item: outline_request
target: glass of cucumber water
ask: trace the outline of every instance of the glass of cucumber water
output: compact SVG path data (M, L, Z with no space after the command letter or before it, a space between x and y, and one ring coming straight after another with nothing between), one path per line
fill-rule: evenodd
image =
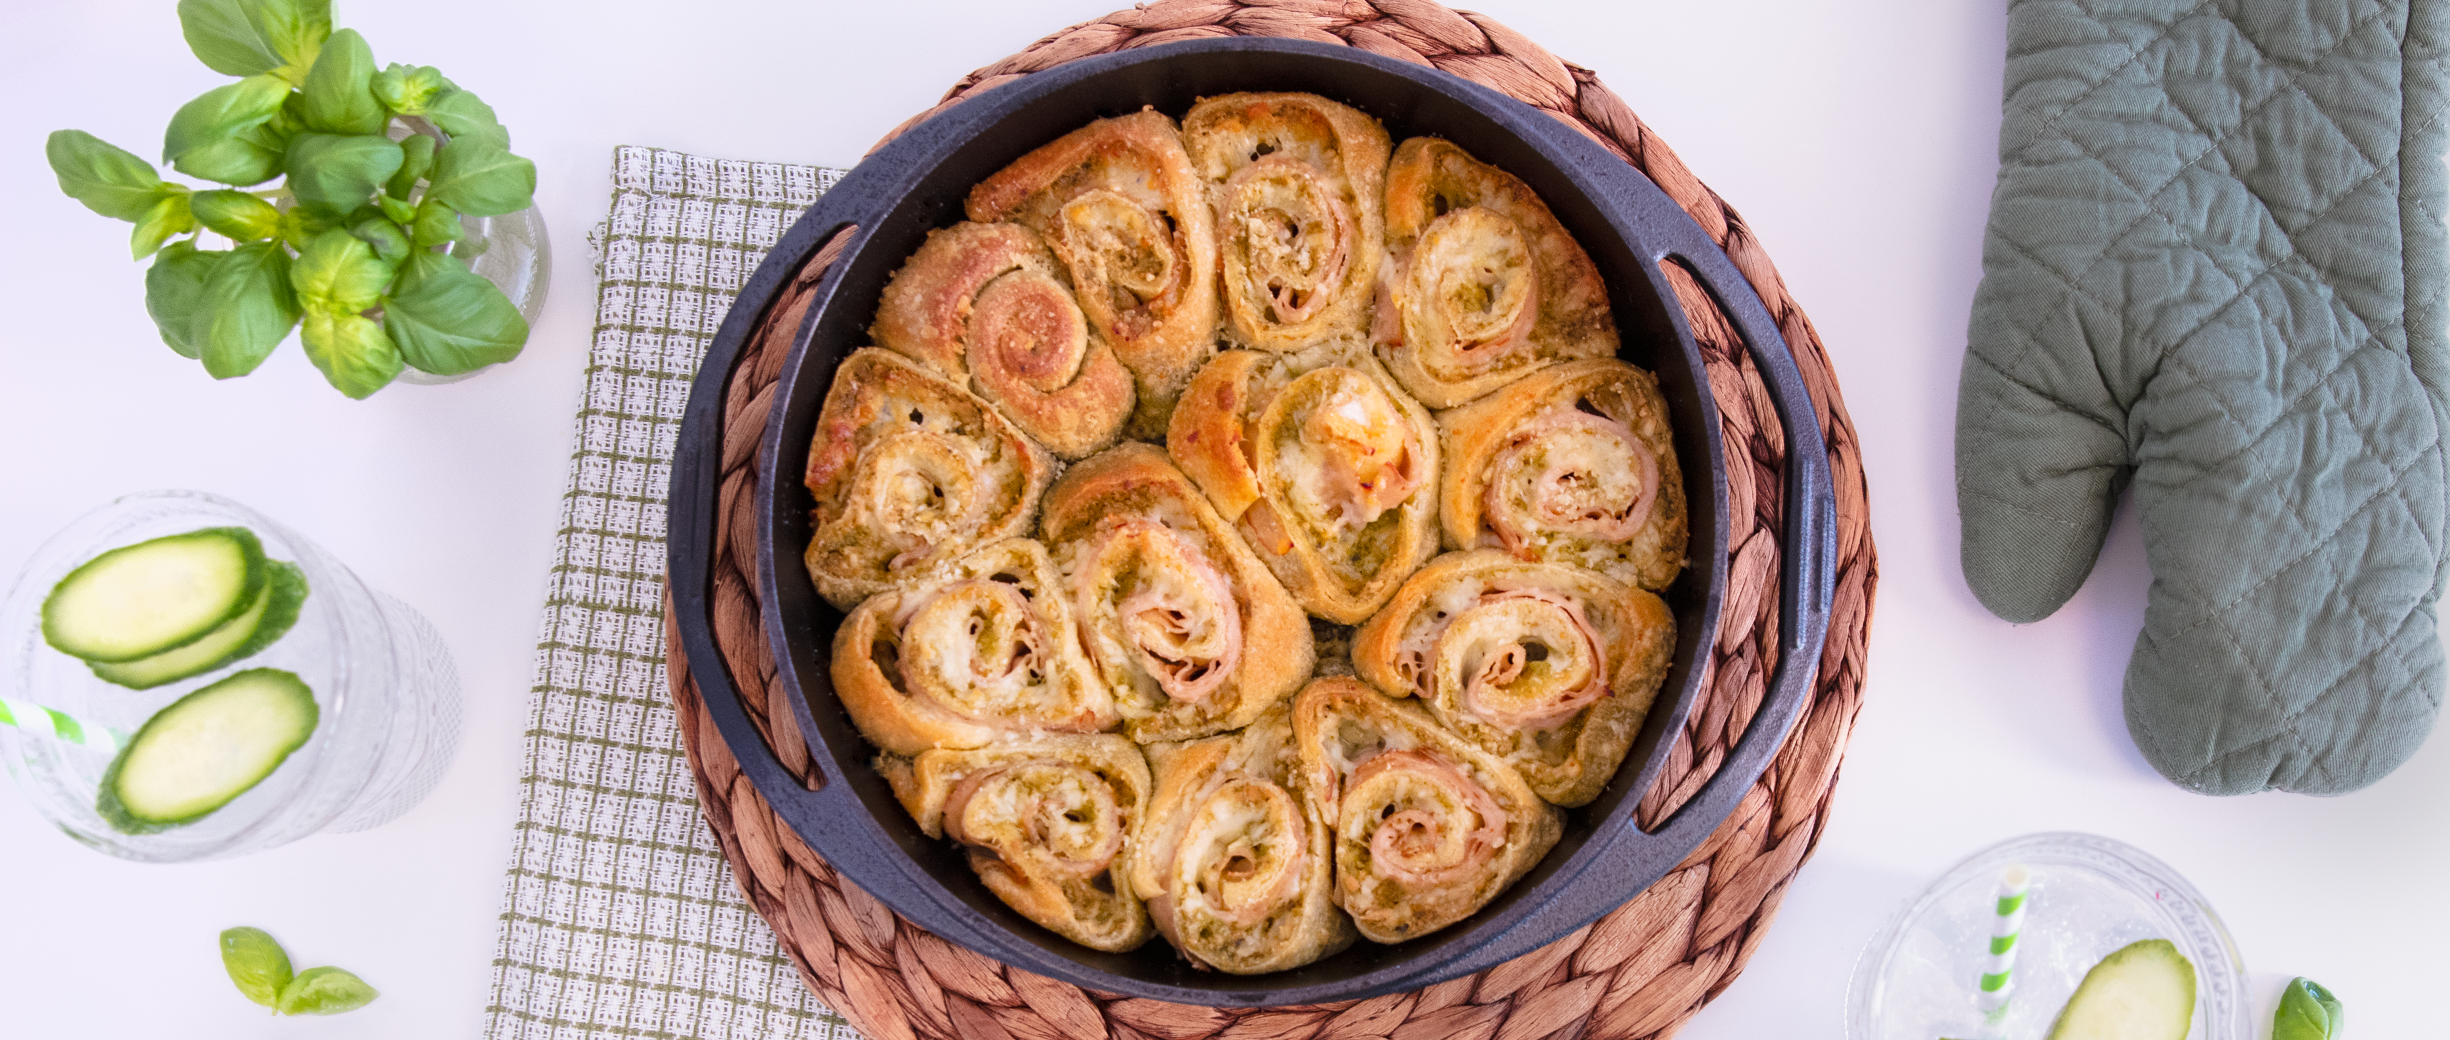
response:
M2166 1033L2196 1040L2245 1040L2253 1035L2245 1008L2247 976L2228 931L2203 896L2172 868L2138 849L2099 835L2061 832L2028 835L1979 851L1936 880L1898 911L1861 954L1849 989L1848 1040L2021 1040L2081 1034L2079 1027L2053 1032L2063 1011L2094 978L2106 979L2139 953L2157 956L2182 978L2191 972L2191 1009L2175 1013L2187 1023ZM1979 993L1985 973L2004 967L2005 998L1985 1000ZM2016 880L2021 920L2010 915L2003 878ZM2013 934L2007 961L1993 958L1995 936Z
M82 516L39 548L0 607L0 709L30 715L33 705L109 734L65 741L40 728L0 727L0 758L37 809L76 841L126 859L168 862L232 856L267 849L316 833L366 830L399 816L428 794L456 751L460 718L457 672L431 624L405 604L368 586L319 546L241 504L203 492L173 490L128 495Z

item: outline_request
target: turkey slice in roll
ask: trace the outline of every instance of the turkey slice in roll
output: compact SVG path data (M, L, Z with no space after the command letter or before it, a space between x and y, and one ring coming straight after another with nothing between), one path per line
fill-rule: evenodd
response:
M1186 742L1149 745L1156 789L1134 839L1131 877L1157 928L1193 965L1238 975L1280 971L1309 963L1350 945L1356 931L1332 899L1331 839L1309 777L1295 759L1290 708L1281 703L1240 733Z
M986 546L926 576L863 601L837 630L829 662L835 693L864 736L881 749L911 756L935 748L975 748L992 742L1059 732L1099 732L1119 722L1111 695L1092 673L1081 647L1061 577L1042 544L1018 537Z
M1544 370L1477 402L1439 415L1446 465L1442 480L1440 518L1448 548L1492 547L1524 560L1578 566L1652 591L1665 589L1685 566L1688 534L1686 499L1664 398L1653 374L1619 360L1575 361Z
M1436 553L1436 485L1440 459L1436 428L1427 411L1408 397L1367 353L1320 351L1278 356L1238 350L1225 352L1201 370L1175 413L1168 438L1168 452L1307 610L1340 624L1358 624L1379 608L1404 578Z
M1437 410L1463 404L1543 367L1570 359L1614 356L1619 338L1598 268L1538 196L1515 176L1481 162L1447 140L1415 137L1399 146L1388 170L1386 192L1387 250L1372 337L1395 377L1423 403Z
M974 186L966 201L967 217L976 222L1016 222L1042 235L1065 265L1086 319L1136 377L1137 407L1131 428L1135 436L1159 436L1176 398L1197 366L1214 352L1217 318L1216 248L1212 211L1171 120L1159 112L1144 111L1091 123L1033 151Z
M914 757L882 754L876 764L904 806L930 837L948 837L964 845L971 865L992 892L1030 919L1083 945L1115 953L1136 948L1154 934L1143 904L1130 890L1125 855L1128 837L1145 811L1151 783L1145 760L1132 743L1113 735L1080 735L968 750L931 750Z
M1445 730L1415 702L1390 699L1357 679L1324 678L1313 681L1296 698L1293 711L1297 756L1317 787L1334 840L1335 896L1366 939L1393 944L1435 932L1469 916L1514 883L1544 856L1562 834L1562 811L1542 801L1505 762Z
M823 405L803 478L815 501L812 535L804 560L821 594L841 610L987 543L1027 534L1054 464L1048 453L987 403L899 354L869 347L855 352L841 364Z
M1142 742L1202 737L1246 726L1296 689L1312 669L1314 650L1308 620L1300 607L1181 472L1153 445L1126 443L1074 466L1047 493L1042 531L1072 591L1074 612L1091 663L1112 694L1130 738Z
M1508 762L1542 799L1568 808L1589 803L1613 780L1663 681L1676 643L1674 618L1660 597L1585 570L1519 561L1490 549L1443 555L1403 584L1385 610L1357 631L1352 654L1359 675L1393 696L1417 695L1449 729Z
M1207 185L1214 204L1224 308L1233 342L1264 351L1291 351L1334 339L1357 340L1366 333L1384 235L1383 188L1392 145L1384 128L1368 115L1316 95L1296 93L1237 93L1202 100L1185 115L1180 133L1194 169Z

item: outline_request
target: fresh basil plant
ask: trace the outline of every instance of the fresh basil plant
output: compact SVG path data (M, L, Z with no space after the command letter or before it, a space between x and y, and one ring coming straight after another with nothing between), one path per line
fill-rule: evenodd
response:
M488 105L429 66L378 65L355 30L332 30L329 0L179 0L178 12L186 41L205 66L236 79L189 102L172 115L162 157L178 173L226 187L202 190L165 180L148 161L78 130L50 134L45 151L62 190L98 214L134 223L132 253L154 261L145 278L145 303L166 344L222 380L248 374L296 327L311 362L346 396L363 399L389 383L406 366L439 375L459 374L516 357L530 330L510 299L444 250L465 237L461 217L506 215L532 205L535 166L509 151L509 136ZM199 248L201 230L229 240L231 249Z

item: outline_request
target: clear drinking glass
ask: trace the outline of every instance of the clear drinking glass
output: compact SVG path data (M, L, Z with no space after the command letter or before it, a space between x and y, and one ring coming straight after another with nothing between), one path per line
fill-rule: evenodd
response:
M267 778L222 808L191 824L144 836L125 834L105 823L94 806L109 755L16 728L0 727L0 753L23 793L62 831L90 847L128 859L163 862L228 857L270 848L316 833L364 830L397 818L429 793L456 751L460 714L457 672L446 648L429 623L412 609L367 585L317 545L245 506L201 491L154 491L122 497L81 517L38 549L0 609L0 687L12 696L132 735L158 709L244 668L273 667L296 673L314 693L320 716L314 733ZM50 647L40 635L40 604L66 573L103 552L158 537L218 526L244 526L259 535L268 556L302 568L310 589L295 627L264 651L207 673L148 690L132 690L100 680L80 661Z
M2086 973L2105 956L2134 941L2167 939L2193 964L2198 982L2191 1040L2244 1040L2252 1035L2247 1023L2244 965L2226 929L2205 898L2169 866L2131 846L2096 835L2064 832L2028 835L1978 852L1939 878L1898 912L1860 956L1848 995L1848 1040L1932 1040L1936 1037L2043 1037ZM2004 869L2020 862L2032 873L2011 976L2015 988L1998 1031L1988 1030L1974 1000L1993 923L1998 882Z

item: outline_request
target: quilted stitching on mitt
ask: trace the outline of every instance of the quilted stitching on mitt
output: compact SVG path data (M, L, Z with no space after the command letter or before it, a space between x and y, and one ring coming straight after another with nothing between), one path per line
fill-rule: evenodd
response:
M2446 515L2443 172L2444 8L2440 1L2025 0L2011 5L2001 161L1960 391L1957 444L1964 573L1979 599L2007 620L2032 621L2056 611L2091 571L2118 495L2132 484L2155 581L2126 680L2126 718L2140 751L2170 780L2203 793L2346 792L2376 781L2415 751L2438 713L2445 669L2435 607L2444 579Z

